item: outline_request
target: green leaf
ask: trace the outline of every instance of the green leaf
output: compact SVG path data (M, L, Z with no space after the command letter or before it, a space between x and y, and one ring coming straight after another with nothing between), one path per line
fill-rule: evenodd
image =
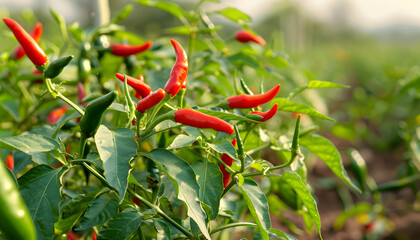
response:
M95 142L104 167L105 172L104 174L110 185L114 187L119 194L120 203L124 198L128 183L128 177L131 170L130 161L136 155L137 145L134 138L134 132L126 128L122 128L112 131L103 125L101 125L98 130L95 136Z
M360 202L350 209L344 211L340 213L333 225L333 227L335 230L339 230L343 227L345 222L351 217L364 213L371 211L372 207L370 203L362 202Z
M69 232L76 223L80 217L85 211L88 207L92 200L96 198L100 191L95 191L97 192L93 192L85 194L81 194L77 196L66 202L59 217L58 221L54 225L56 234L61 234Z
M264 194L258 186L256 182L251 179L245 179L244 184L240 187L242 194L253 217L258 226L262 239L267 240L269 239L268 233L271 227L271 222L269 213L269 209L267 200Z
M397 96L400 96L407 93L410 89L413 90L418 91L416 92L420 94L420 77L417 77L413 79L402 85L400 89L397 90Z
M42 135L32 134L25 134L27 135L22 135L3 138L0 138L0 148L8 149L13 150L18 150L30 155L38 153L51 151L55 148L59 148L59 144L54 140L48 137Z
M197 161L191 165L197 177L197 181L200 187L200 191L199 198L201 201L209 206L211 210L211 214L210 219L212 220L216 219L219 210L220 198L223 191L223 186L222 175L217 165L209 162L207 159L203 161Z
M184 35L190 35L191 31L191 27L187 26L180 26L178 27L174 27L167 30L168 33Z
M215 151L221 154L225 153L229 155L232 158L237 159L237 153L235 149L230 141L226 139L223 139L220 143L216 144L212 144L208 143L207 145Z
M17 99L14 99L12 98L6 101L2 101L1 104L2 107L13 116L16 121L20 121L19 110L19 103Z
M280 176L280 178L292 187L295 191L299 198L302 202L305 205L316 224L317 225L318 233L321 239L322 239L321 232L321 222L316 202L311 193L300 177L300 176L293 172L285 172L284 174Z
M186 206L188 215L190 217L197 223L201 231L207 239L211 239L208 232L206 221L207 218L197 199L200 193L198 184L194 172L188 163L178 157L171 152L163 149L156 149L148 153L143 153L141 154L151 159L156 163L160 170L166 174L166 175L176 187L178 192L178 198L184 202Z
M117 16L112 19L110 23L117 24L127 18L128 16L131 12L133 8L133 6L131 5L127 5L119 12L118 12Z
M313 135L308 135L300 139L300 145L306 148L311 152L318 156L331 170L334 174L346 183L351 187L361 193L361 190L355 185L353 183L350 179L345 169L340 155L333 143L326 139L321 136L315 134Z
M98 197L93 200L88 207L80 222L79 226L74 230L78 231L82 231L86 230L103 223L108 219L116 214L118 209L118 201L112 199L108 199L103 197Z
M224 110L220 108L215 107L209 108L194 107L192 108L200 112L213 116L226 120L233 120L250 122L255 123L260 123L260 122L244 116L237 115L228 111Z
M179 19L183 16L184 16L184 12L182 10L178 5L173 3L160 1L152 0L136 0L137 3L151 7L156 7L154 8L160 9L169 13L173 15Z
M247 54L241 52L229 57L228 60L233 63L239 62L240 63L244 63L254 68L258 68L260 67L260 63L255 59L251 56Z
M307 88L311 89L320 88L349 88L349 86L338 84L331 82L326 81L312 80L313 81L309 81L307 85Z
M281 111L293 112L306 114L310 116L317 117L327 120L331 121L335 121L335 120L328 117L317 111L311 107L307 105L298 103L292 102L284 98L275 98L270 102L270 106L272 106L277 103L278 105L278 110Z
M155 228L157 232L157 240L170 240L172 239L171 235L171 231L170 228L166 222L162 220L158 219L153 219L154 225L155 223Z
M177 136L176 137L173 141L168 147L168 149L176 149L185 147L189 146L198 139L195 137L185 135L181 134Z
M289 234L283 232L283 231L275 229L271 229L270 232L275 234L279 237L281 237L281 239L290 240L296 240L296 238Z
M251 20L251 17L246 14L235 8L227 8L217 12L223 15L227 18L239 24L239 25L243 25Z
M144 216L140 212L136 211L128 211L126 212L122 212L109 219L103 226L100 230L98 235L98 239L128 239L137 229L140 225Z
M59 214L59 203L61 200L60 190L61 186L61 177L67 169L65 166L55 169L53 169L46 165L39 165L32 168L21 177L18 180L20 192L26 204L34 222L37 232L37 239L51 239L54 235L54 223L58 220Z

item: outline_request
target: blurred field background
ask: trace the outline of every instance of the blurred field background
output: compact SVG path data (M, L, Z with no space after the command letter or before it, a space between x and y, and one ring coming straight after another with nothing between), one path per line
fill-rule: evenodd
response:
M309 80L329 81L351 86L343 90L322 90L313 94L309 91L303 95L317 109L335 119L337 123L323 123L321 131L342 150L354 148L360 152L367 164L368 173L378 184L406 176L412 163L417 174L420 158L420 88L417 79L420 75L420 1L411 0L391 1L334 0L316 1L269 0L261 1L222 1L218 4L210 5L216 10L228 6L238 8L253 18L252 29L263 37L273 49L282 51L290 66L278 79L286 93ZM36 19L44 24L43 41L59 42L58 27L51 19L49 7L64 15L69 26L77 20L84 29L101 23L98 5L101 1L48 1L22 0L18 1L0 0L0 16L12 16L28 28ZM364 231L359 219L352 218L339 230L333 228L333 223L341 212L347 207L345 198L350 198L356 201L372 201L345 191L341 193L342 188L323 165L314 164L309 175L315 179L315 193L318 198L324 239L363 239ZM403 188L402 190L383 194L383 200L388 209L384 229L378 239L415 239L420 232L419 195L417 190ZM120 24L145 39L174 35L168 29L180 25L179 21L168 13L123 0L125 1L110 1L109 13L111 17L129 3L134 7L132 14ZM232 33L240 27L230 22L223 22L223 27L218 33L225 39L233 39ZM196 1L175 1L186 9L194 7ZM8 45L13 43L0 44L0 52L13 47ZM5 25L0 25L1 36L5 38ZM345 164L349 163L348 157L343 156ZM314 237L303 237L298 239L318 239ZM255 81L251 86L256 87L260 81ZM278 220L278 225L285 224Z

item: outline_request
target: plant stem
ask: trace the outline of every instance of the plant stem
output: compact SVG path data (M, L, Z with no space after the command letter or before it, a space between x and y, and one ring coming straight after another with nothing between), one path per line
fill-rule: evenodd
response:
M258 225L254 223L246 222L236 222L238 223L233 223L222 226L218 228L213 229L210 233L210 235L211 235L217 232L222 231L226 229L237 227L243 226L250 227L258 227Z
M190 239L196 239L195 236L186 229L164 213L159 207L151 203L139 195L134 191L132 189L128 188L128 192L134 196L135 198L139 200L148 207L152 209L155 209L159 215L170 223L175 227L182 232Z
M82 134L80 140L79 154L79 158L82 158L83 160L84 156L84 152L87 140L87 138L83 135L85 134Z
M225 169L229 172L231 173L235 173L235 171L234 170L229 167L231 166L229 166L219 158L212 153L210 152L208 152L208 154L217 160L220 164L224 165Z
M66 97L59 92L58 91L57 95L59 98L68 104L83 116L84 115L84 111L76 104Z
M117 190L112 186L111 186L105 178L99 173L89 165L85 162L82 162L82 165L85 167L96 177L105 185L112 190Z
M143 232L141 228L141 226L139 226L138 229L139 240L146 240L144 236Z

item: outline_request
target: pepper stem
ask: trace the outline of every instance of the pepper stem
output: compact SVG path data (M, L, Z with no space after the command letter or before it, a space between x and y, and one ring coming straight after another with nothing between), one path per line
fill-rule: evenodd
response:
M139 200L148 207L152 209L155 209L159 215L170 223L175 227L182 232L190 239L196 239L194 235L187 230L170 217L165 214L159 207L151 203L139 195L134 191L132 189L128 188L127 191L137 199Z

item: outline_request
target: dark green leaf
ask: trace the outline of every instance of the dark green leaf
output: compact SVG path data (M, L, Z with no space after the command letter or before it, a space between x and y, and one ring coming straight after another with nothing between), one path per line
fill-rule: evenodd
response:
M141 223L143 216L140 212L136 211L128 211L126 212L122 212L109 219L100 230L98 235L98 239L110 239L114 240L119 239L128 239L137 229Z
M118 202L115 200L102 197L98 197L91 202L82 218L78 228L74 229L77 231L81 231L86 230L103 223L108 219L116 214L118 209Z
M20 120L19 111L19 100L17 99L13 99L13 98L6 101L2 101L1 104L3 108L13 116L16 121L18 121Z
M61 234L69 232L76 223L81 215L85 212L92 200L96 198L100 191L93 192L79 195L66 202L61 212L58 221L54 225L55 229L55 233Z
M101 125L98 130L95 136L95 142L105 170L105 178L108 180L109 184L115 188L119 194L120 203L124 198L128 183L128 178L131 167L129 163L132 158L136 156L137 144L134 138L134 132L126 128L122 128L112 131L107 128L103 125Z
M22 135L3 138L0 138L0 148L8 149L13 150L18 150L30 155L38 153L51 151L55 148L59 148L59 144L54 140L48 137L42 135L32 134L25 134L27 135Z
M259 228L262 239L267 240L269 239L268 233L271 227L271 222L269 212L268 203L266 198L264 194L258 186L256 182L251 179L245 179L244 183L240 188L243 196L252 215Z
M301 179L300 176L293 172L285 172L284 174L279 177L288 184L294 189L297 194L299 198L306 207L316 224L317 225L318 233L321 239L322 239L321 232L321 222L320 217L318 211L316 202L311 193L307 187Z
M353 183L348 176L343 164L340 154L336 148L333 143L326 139L321 136L315 134L313 135L308 135L300 139L300 144L311 152L318 156L331 170L335 175L345 182L351 187L360 192L362 191L355 185Z
M293 112L306 114L310 116L317 117L327 120L331 121L335 121L335 120L328 117L317 111L311 107L307 105L298 103L292 102L284 98L275 98L270 102L270 106L272 106L277 103L278 105L278 110L281 111Z
M171 235L171 231L170 228L166 222L162 220L158 219L153 219L154 225L155 223L155 228L157 232L157 240L170 240L172 239Z
M173 141L168 147L168 149L176 149L185 147L190 145L197 140L197 138L181 134L181 135L176 136L176 137Z
M62 167L54 169L46 165L39 165L32 168L20 178L18 180L21 195L25 202L35 224L38 239L51 239L54 235L54 224L58 219L59 215L59 211L58 207L61 200L60 190L61 186L61 177L67 169L66 167Z
M197 181L200 187L200 192L199 199L210 207L211 211L210 219L213 220L217 217L219 208L220 198L221 194L223 191L222 175L217 165L209 162L210 161L206 160L202 161L197 161L191 165L197 177Z
M190 217L195 221L206 238L211 239L208 232L206 221L207 218L197 199L199 195L199 186L196 180L196 177L192 169L189 164L172 153L166 150L160 149L156 149L148 153L143 153L141 154L153 160L157 164L159 168L171 181L177 189L178 193L178 198L184 202L186 206L188 215Z
M237 154L235 149L230 141L226 139L223 139L220 143L216 144L212 144L208 143L207 145L215 151L221 154L225 153L229 155L231 157L235 159L237 159Z

